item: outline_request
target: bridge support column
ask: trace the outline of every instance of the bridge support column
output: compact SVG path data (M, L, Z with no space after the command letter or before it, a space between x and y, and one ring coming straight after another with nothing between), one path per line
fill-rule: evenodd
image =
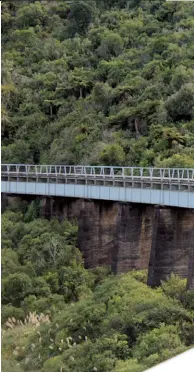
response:
M145 205L121 203L118 203L118 212L116 224L115 235L115 248L112 265L114 272L119 273L127 272L133 269L140 270L148 268L151 246L152 237L153 231L154 211L154 207Z
M23 200L30 202L37 198L41 201L41 213L42 217L50 218L57 217L60 221L65 218L78 220L78 246L82 253L85 260L85 267L88 268L104 265L111 267L114 273L121 273L129 271L133 269L148 269L148 284L152 286L160 285L161 280L165 279L173 272L187 279L187 288L194 288L194 210L171 207L156 207L143 204L111 202L112 201L82 199L58 197L53 198L30 195L17 195L7 196L2 195L4 199L1 208L5 208L7 204L16 204Z
M194 222L193 225L192 235L191 239L190 250L188 266L188 272L187 285L187 289L193 289L194 291Z
M141 204L120 203L108 201L99 201L70 198L56 198L52 199L46 198L42 205L44 212L44 216L48 218L56 216L60 220L65 218L72 219L77 219L78 223L78 246L82 253L85 261L85 267L90 268L103 265L108 265L114 273L122 273L134 269L147 269L149 261L152 237L153 229L154 211L154 207Z
M173 272L184 278L188 278L188 286L193 285L194 278L193 252L194 246L193 231L194 211L190 210L175 208L159 208L156 217L151 252L148 273L148 285L155 286L159 285L161 281L165 279Z

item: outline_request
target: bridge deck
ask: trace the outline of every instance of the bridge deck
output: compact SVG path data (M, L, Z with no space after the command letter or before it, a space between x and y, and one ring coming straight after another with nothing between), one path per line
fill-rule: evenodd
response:
M40 166L32 165L20 165L4 164L1 166L2 188L2 192L17 194L27 194L84 198L142 203L166 205L189 208L194 208L194 169L175 169L127 167L114 167L72 166L60 166L44 165Z

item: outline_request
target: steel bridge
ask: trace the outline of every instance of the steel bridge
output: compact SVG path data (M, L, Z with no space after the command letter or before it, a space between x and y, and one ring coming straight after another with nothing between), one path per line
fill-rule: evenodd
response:
M11 194L24 194L55 197L56 196L94 199L136 203L152 204L188 208L194 208L194 169L166 168L121 167L113 166L54 165L38 165L16 164L1 164L1 192Z

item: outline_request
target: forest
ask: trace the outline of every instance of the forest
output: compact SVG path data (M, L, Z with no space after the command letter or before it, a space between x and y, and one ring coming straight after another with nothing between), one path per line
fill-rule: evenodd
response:
M9 372L106 372L140 372L188 349L194 345L194 290L186 290L186 280L173 275L158 288L147 287L147 271L134 271L116 276L110 273L109 267L99 267L86 271L80 251L76 246L77 226L76 221L64 221L60 223L57 219L47 220L40 217L39 201L35 201L30 204L24 202L16 206L8 207L2 215L2 343L2 372Z
M49 1L10 1L2 2L2 133L2 163L76 164L178 167L194 167L194 4L179 2L168 3L163 0L73 0L69 1L55 0Z
M122 165L129 166L194 167L194 3L168 2L162 0L75 0L27 1L2 1L2 163ZM147 271L134 271L114 277L108 266L85 270L83 258L77 244L78 222L42 219L39 199L30 203L10 204L2 214L2 372L141 372L194 346L194 291L186 290L186 281L173 274L158 288L147 287Z

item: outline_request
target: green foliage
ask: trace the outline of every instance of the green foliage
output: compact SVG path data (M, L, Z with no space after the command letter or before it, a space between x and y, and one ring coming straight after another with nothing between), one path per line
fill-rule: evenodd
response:
M134 354L136 358L142 362L150 368L153 364L159 363L163 360L169 358L170 355L173 355L173 352L178 353L184 351L184 347L182 343L178 334L178 330L176 326L166 326L162 324L159 329L154 329L142 336L140 336L140 341L137 341L137 346Z
M63 361L61 356L56 356L50 359L45 362L43 368L43 372L58 372L62 367L63 369Z
M168 279L164 283L163 281L161 286L163 290L166 295L179 300L183 300L183 299L185 292L187 279L181 279L176 275L172 273Z
M54 311L55 305L59 307L64 306L64 302L75 301L82 297L90 295L90 288L94 288L95 284L99 282L98 273L96 275L85 270L83 266L83 262L80 251L75 247L77 230L77 225L64 221L60 223L56 220L49 221L41 219L36 219L40 206L40 201L36 200L30 204L27 208L22 206L23 212L16 212L9 210L5 211L2 217L2 271L3 275L2 286L2 301L3 305L11 305L10 310L14 306L22 308L26 314L31 311L47 312L50 304L50 312ZM4 309L8 312L8 307Z
M23 273L16 273L14 274L10 274L5 278L2 281L2 299L3 303L10 303L16 306L20 304L20 301L24 299L32 290L32 282L29 276Z
M40 202L37 198L36 200L32 201L29 206L26 212L24 219L25 222L30 222L39 217L40 215Z
M115 372L142 372L144 369L144 367L138 363L139 362L135 359L129 359L126 361L118 361L116 364L115 368L112 370Z
M120 145L116 144L107 144L104 148L100 156L100 162L105 165L123 165L124 163L125 158L125 154L123 149Z
M1 316L1 320L2 324L7 323L5 322L9 319L7 318L15 318L15 319L23 321L25 317L25 312L20 308L14 307L10 305L3 305L2 307Z
M3 42L2 69L2 163L57 163L176 167L194 167L194 93L193 52L194 8L192 3L166 3L162 0L116 0L28 1L7 1L2 3ZM40 219L40 202L37 200L30 204L12 205L2 216L2 277L3 371L56 372L63 369L69 372L91 371L106 372L140 372L194 345L193 315L194 307L193 291L185 291L185 281L173 275L157 290L146 286L147 272L134 272L116 277L110 275L108 267L85 271L82 255L76 247L77 225L66 221L48 220ZM8 317L23 320L30 310L50 315L50 322L38 328L30 325L22 326L7 330L5 324Z
M47 273L44 277L44 278L49 285L52 292L53 293L58 292L59 290L59 277L57 272L47 272Z
M98 47L97 52L101 59L105 60L109 60L113 57L116 57L122 52L123 48L123 41L121 37L118 34L111 31L106 31L103 36L101 42L100 46Z
M189 83L182 86L181 89L168 98L166 102L166 107L168 112L171 119L177 121L183 120L193 119L194 115L193 111L194 99L194 85L193 83Z
M1 252L1 262L2 276L7 276L16 272L20 269L19 261L18 260L18 256L16 252L9 248L3 248Z
M140 0L87 0L59 1L53 2L4 2L2 9L3 34L2 79L2 161L9 163L45 163L100 164L173 167L193 167L194 152L193 109L194 105L193 40L193 5L182 2L178 4L165 3L161 0L146 1ZM161 137L155 138L155 131L160 126ZM118 139L113 133L119 133L120 143Z
M157 166L162 167L167 167L172 168L170 167L188 168L193 168L194 166L194 161L193 157L189 156L185 154L181 155L182 154L177 154L167 159L162 160L158 159L156 163Z
M46 297L50 295L51 294L50 287L46 281L43 277L37 277L33 279L32 283L33 287L33 291L31 291L35 296L40 297Z
M17 372L21 372L23 371L20 367L18 363L11 361L6 360L2 360L2 372L10 372L14 371Z
M89 1L85 2L81 0L73 0L72 4L70 7L70 12L68 16L68 18L70 22L70 24L68 28L69 31L71 36L73 36L77 33L85 34L87 30L89 25L92 21L94 13L94 7L95 3L93 1Z
M135 270L131 272L132 277L133 277L138 281L143 282L141 283L147 284L147 280L148 274L147 270L141 270L137 271Z
M25 6L25 5L21 8L18 10L16 20L16 26L20 28L31 27L33 27L37 25L41 25L42 22L45 22L45 18L46 18L44 14L45 14L44 9L39 2L34 3L36 4L29 4Z
M18 164L29 163L33 163L33 159L32 154L29 147L29 144L22 140L18 140L13 143L8 145L9 146L2 146L2 161L7 164L11 163Z
M26 205L22 212L7 210L3 214L3 222L2 226L3 244L10 247L3 248L2 263L3 270L2 293L3 357L6 365L8 359L14 366L19 360L21 371L29 371L54 372L65 368L70 372L96 370L103 372L122 371L133 371L139 372L185 350L194 343L193 332L193 291L186 292L185 281L173 275L157 289L152 289L146 286L147 271L133 272L117 276L110 275L109 267L86 270L83 266L83 261L80 253L75 247L77 228L76 224L64 221L60 223L56 220L33 219L32 213L30 222L26 222ZM32 324L17 325L8 331L9 324L6 319L23 320L29 312L48 315L50 319L50 323L42 323L39 328ZM117 141L123 140L121 136L116 136ZM9 232L9 242L5 239Z
M194 310L194 292L193 290L189 290L185 293L184 294L183 303L184 303L186 308L193 310Z
M30 295L26 297L25 298L21 303L22 308L26 315L29 311L31 312L35 312L39 314L43 313L51 315L55 314L57 308L57 310L59 310L64 308L65 303L64 296L57 294L56 292L52 295L50 294L46 297L41 297L41 288L38 293L39 297L37 297L34 295Z
M89 370L112 371L112 370L135 371L139 372L186 349L183 339L183 333L188 345L193 342L191 337L192 315L182 307L178 301L166 297L161 290L154 290L139 282L130 273L117 277L108 277L96 288L90 296L64 308L54 315L51 324L40 329L41 338L45 341L40 344L38 336L34 335L32 342L39 347L32 352L29 348L28 355L33 361L32 368L34 368L38 353L43 357L37 366L45 371L47 367L55 371L58 365L70 371L81 371L85 372Z

